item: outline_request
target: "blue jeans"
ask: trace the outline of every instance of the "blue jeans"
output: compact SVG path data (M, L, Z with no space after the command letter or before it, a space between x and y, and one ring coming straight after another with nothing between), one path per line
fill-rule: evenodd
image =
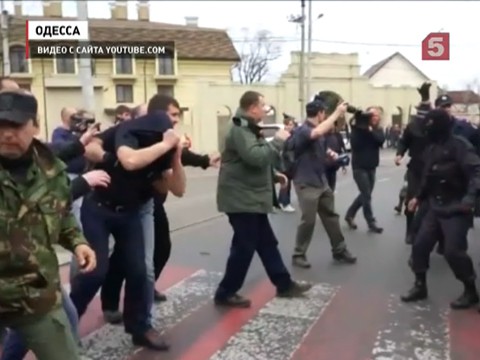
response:
M151 307L147 306L153 301L147 294L149 285L148 284L145 257L145 249L142 223L139 209L115 211L95 199L92 193L84 198L81 214L84 234L97 256L97 268L89 274L79 274L73 279L70 297L74 303L80 317L84 314L88 306L103 284L109 268L109 238L112 234L121 259L119 263L125 274L126 279L124 309L124 323L126 332L139 335L151 328L150 321Z
M83 197L81 197L73 202L71 211L75 218L77 222L80 229L82 229L81 216L81 209L83 201ZM76 258L77 257L73 256L72 257L70 264L70 282L71 284L73 278L78 274L79 270ZM70 180L72 180L78 177L80 175L69 173L68 176Z
M291 180L289 180L287 186L284 188L280 188L278 196L278 201L281 206L287 206L291 204Z
M372 205L372 194L374 187L375 183L376 169L353 169L353 178L356 183L360 193L354 200L350 206L347 211L346 216L348 218L354 219L358 210L362 208L365 219L368 225L371 226L375 224L376 220L373 214Z
M23 360L29 350L26 347L21 337L17 333L12 330L8 330L8 332L4 339L2 346L3 350L1 355L0 360ZM70 298L62 287L62 304L72 328L72 331L76 339L79 340L78 327L78 316L75 307L72 302Z
M154 236L153 199L143 205L140 211L140 217L142 224L145 249L145 263L147 274L147 298L149 301L145 306L150 309L150 314L148 323L151 324L151 310L153 306L153 301L155 280L154 261L155 240ZM119 307L121 288L125 279L125 267L122 263L122 258L120 249L116 245L110 257L109 268L107 275L101 290L102 311L118 311Z

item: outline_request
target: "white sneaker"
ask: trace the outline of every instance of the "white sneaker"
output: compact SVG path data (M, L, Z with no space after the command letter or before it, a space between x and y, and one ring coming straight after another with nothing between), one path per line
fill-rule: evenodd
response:
M281 207L282 211L289 213L295 212L295 208L294 208L290 205L286 205L288 206L283 206Z

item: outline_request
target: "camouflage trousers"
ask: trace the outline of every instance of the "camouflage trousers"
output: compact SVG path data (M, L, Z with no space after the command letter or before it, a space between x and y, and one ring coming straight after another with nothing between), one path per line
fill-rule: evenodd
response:
M7 327L15 331L22 339L27 348L33 352L38 360L80 360L79 349L71 329L71 325L63 308L57 308L44 315L40 316L25 317L14 321L9 321L8 324L0 324L3 327Z

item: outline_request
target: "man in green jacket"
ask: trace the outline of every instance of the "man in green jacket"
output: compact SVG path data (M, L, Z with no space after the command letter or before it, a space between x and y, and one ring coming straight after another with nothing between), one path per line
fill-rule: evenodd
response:
M283 130L278 131L273 141L269 143L263 138L259 124L266 115L267 107L263 96L259 92L248 91L240 97L239 110L233 119L233 123L225 138L225 146L222 155L217 190L217 205L220 212L226 213L234 233L230 252L224 277L219 285L215 295L215 304L223 306L249 308L252 302L237 293L242 287L255 252L257 252L271 281L277 289L277 297L295 297L300 296L311 288L310 284L293 281L285 266L278 248L278 241L270 225L268 215L272 211L273 199L272 175L283 183L288 180L282 175L273 175L273 159L282 148L285 140L289 137L289 133Z
M75 253L83 271L91 271L96 265L95 255L78 229L76 222L70 212L70 187L64 164L54 156L47 146L34 138L38 131L36 120L38 104L35 98L21 90L5 90L0 92L0 296L0 328L9 328L15 330L22 338L26 346L32 350L38 360L79 360L77 345L62 305L58 262L53 245L58 244Z

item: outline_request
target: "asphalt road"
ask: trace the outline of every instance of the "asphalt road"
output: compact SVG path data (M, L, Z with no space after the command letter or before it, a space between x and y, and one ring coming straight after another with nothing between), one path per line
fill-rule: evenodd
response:
M254 259L242 292L253 300L253 309L222 311L212 306L211 298L224 269L232 233L225 217L217 214L215 204L216 170L189 170L187 195L181 199L169 198L167 204L168 213L172 228L173 251L169 265L158 286L166 291L169 301L154 310L155 326L165 330L173 345L170 353L160 354L132 348L121 328L99 323L99 304L92 306L98 313L83 321L84 347L89 360L143 359L184 360L425 360L478 360L480 356L480 315L473 310L465 312L450 312L448 302L458 296L462 289L451 273L443 258L433 254L429 279L430 300L412 306L399 303L399 296L412 285L413 277L407 265L409 247L404 244L404 217L396 215L393 210L398 200L398 192L403 182L405 166L393 166L393 152L387 150L382 153L381 165L377 171L377 182L373 197L373 210L379 224L385 229L383 234L369 234L361 212L357 216L358 231L347 230L343 219L346 209L357 193L350 171L345 175L339 174L336 198L336 204L348 246L358 258L357 265L339 265L332 262L329 241L319 220L308 255L313 267L307 270L291 269L294 278L310 281L315 284L308 298L290 301L275 299L273 289L258 258ZM280 213L271 215L272 227L277 235L285 262L289 268L299 216L298 211L292 214ZM470 232L470 251L477 264L480 248L476 241L478 230ZM95 326L86 324L97 321Z

